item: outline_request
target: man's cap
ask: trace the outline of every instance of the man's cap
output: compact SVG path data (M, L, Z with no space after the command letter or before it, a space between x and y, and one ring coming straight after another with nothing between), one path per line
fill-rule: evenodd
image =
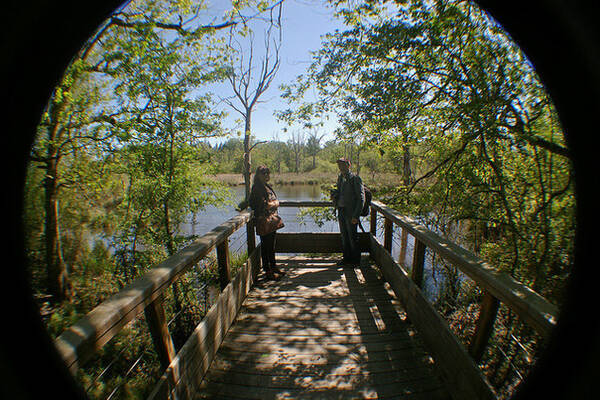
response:
M349 160L346 158L342 157L337 160L337 163L344 163L348 165L349 166L351 165L350 160Z

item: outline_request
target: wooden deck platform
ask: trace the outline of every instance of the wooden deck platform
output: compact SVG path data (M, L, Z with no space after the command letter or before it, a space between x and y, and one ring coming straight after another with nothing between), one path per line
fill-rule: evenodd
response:
M329 257L315 258L278 256L279 267L287 273L280 281L266 281L261 278L246 298L236 319L227 333L197 393L197 399L352 399L373 398L408 399L450 399L448 392L437 374L433 359L427 352L393 292L369 259L365 257L359 268L337 267L334 259Z

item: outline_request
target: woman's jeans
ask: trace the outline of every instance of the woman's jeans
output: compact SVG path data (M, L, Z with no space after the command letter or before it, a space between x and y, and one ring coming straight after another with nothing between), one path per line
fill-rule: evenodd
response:
M352 217L344 213L344 208L338 208L337 213L342 242L343 254L343 260L352 263L360 263L360 254L361 256L358 240L357 228L358 224L352 224L351 220Z
M276 230L266 235L260 235L261 243L261 255L263 268L265 271L270 270L270 267L274 267L276 265L275 258L275 252L274 250L275 244Z

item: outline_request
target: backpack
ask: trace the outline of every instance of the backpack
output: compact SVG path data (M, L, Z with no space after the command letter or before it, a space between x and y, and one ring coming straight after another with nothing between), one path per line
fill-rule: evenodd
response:
M372 194L370 190L365 186L364 187L365 200L363 206L363 207L361 211L360 216L365 216L369 215L371 202L372 198Z

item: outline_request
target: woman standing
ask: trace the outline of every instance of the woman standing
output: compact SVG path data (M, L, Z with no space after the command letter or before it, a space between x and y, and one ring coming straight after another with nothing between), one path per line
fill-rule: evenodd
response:
M249 199L249 204L254 213L255 224L257 233L261 239L261 255L263 267L266 273L267 279L277 279L276 274L280 277L284 275L276 266L274 246L275 248L275 242L276 230L282 228L284 224L277 212L279 204L276 194L268 183L270 179L270 172L268 168L264 166L259 166L256 171Z

